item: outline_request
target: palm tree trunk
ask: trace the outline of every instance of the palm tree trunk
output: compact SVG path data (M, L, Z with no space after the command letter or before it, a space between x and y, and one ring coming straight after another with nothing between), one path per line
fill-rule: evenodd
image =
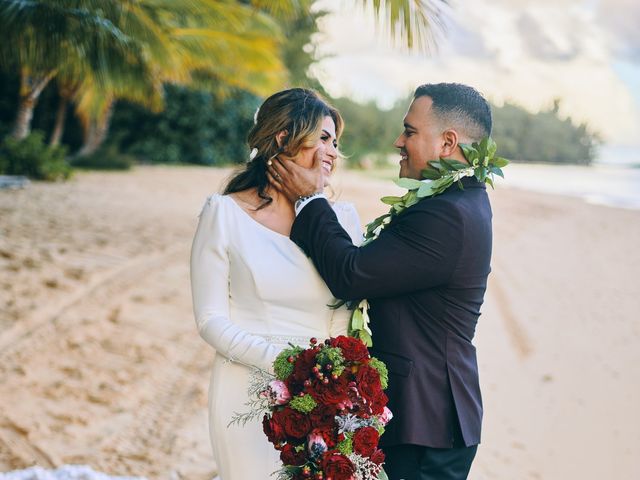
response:
M68 103L68 98L65 96L61 96L60 99L56 115L55 124L50 141L50 146L55 146L59 145L64 131L65 122L66 118Z
M33 113L39 97L46 86L55 75L55 70L42 77L31 77L25 69L21 73L20 99L18 110L12 136L19 140L23 139L29 135Z
M77 152L77 156L85 156L95 153L107 137L113 110L114 102L110 100L103 114L98 119L90 120L85 128L84 143L80 150Z

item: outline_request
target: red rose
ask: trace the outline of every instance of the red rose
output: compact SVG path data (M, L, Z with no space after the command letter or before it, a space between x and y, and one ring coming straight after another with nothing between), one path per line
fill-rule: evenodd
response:
M369 353L366 345L359 339L353 337L339 336L331 341L331 346L341 348L345 360L356 362L365 362L369 357Z
M284 429L282 424L278 422L278 420L275 415L279 412L274 412L273 417L269 418L267 414L264 415L263 420L263 430L267 437L269 441L274 444L280 443L286 439Z
M319 380L315 380L307 391L317 402L321 404L334 406L339 404L348 400L348 378L347 378L346 372L335 380L332 379L326 384Z
M314 428L331 427L335 424L335 417L337 413L337 407L330 405L326 405L320 404L309 414L312 425Z
M353 439L353 444L354 452L362 456L369 457L373 454L377 447L379 439L379 433L374 427L363 427L355 432Z
M306 461L306 455L304 449L296 453L295 446L287 443L283 448L280 454L280 458L284 465L289 465L298 466L303 465Z
M385 458L385 455L383 451L379 449L376 449L378 450L374 451L370 458L370 460L378 465L380 465L384 462Z
M312 375L312 368L317 364L316 357L317 352L312 349L307 349L299 354L296 359L294 366L294 369L292 374L296 382L302 383Z
M372 400L370 404L371 412L374 415L384 415L384 409L388 402L388 398L386 394L381 390L377 396Z
M310 432L311 428L310 418L306 415L289 407L285 407L282 411L274 412L273 417L283 428L286 435L293 438L300 439L304 438Z
M360 393L369 402L373 402L382 393L382 389L380 380L380 376L377 370L367 365L362 365L358 370L356 377L357 386Z
M350 480L355 473L355 468L352 462L344 455L337 453L325 453L322 462L322 468L325 478L330 478L333 480Z

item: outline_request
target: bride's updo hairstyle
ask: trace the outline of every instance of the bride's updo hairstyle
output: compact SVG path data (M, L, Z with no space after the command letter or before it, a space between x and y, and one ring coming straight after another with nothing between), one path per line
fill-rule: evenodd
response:
M263 208L272 202L272 198L264 192L269 184L267 173L267 161L280 154L295 158L302 148L315 146L322 133L322 121L327 115L333 119L336 129L336 138L340 138L343 128L343 121L338 111L313 90L301 88L293 88L278 92L266 99L257 112L254 125L250 131L247 139L249 148L252 152L251 158L244 168L233 176L225 187L224 194L228 194L256 188L258 195L263 201L258 209ZM282 132L286 132L279 147L276 136Z

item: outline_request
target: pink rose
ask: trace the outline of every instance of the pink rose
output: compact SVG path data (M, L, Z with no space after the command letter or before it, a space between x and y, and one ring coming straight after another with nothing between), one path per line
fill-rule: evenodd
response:
M385 406L383 410L383 412L379 418L379 419L383 425L386 425L393 418L393 414L389 408Z
M291 395L286 385L283 381L277 380L272 380L269 384L267 389L260 394L269 399L270 405L284 405L288 403L291 398Z

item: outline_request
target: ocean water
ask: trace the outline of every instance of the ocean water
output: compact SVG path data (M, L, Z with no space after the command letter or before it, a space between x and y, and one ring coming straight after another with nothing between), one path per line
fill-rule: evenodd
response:
M505 180L498 178L496 188L517 188L546 193L570 196L580 198L589 203L621 208L640 209L640 168L630 164L599 163L589 167L542 164L521 164L513 163L504 168Z

